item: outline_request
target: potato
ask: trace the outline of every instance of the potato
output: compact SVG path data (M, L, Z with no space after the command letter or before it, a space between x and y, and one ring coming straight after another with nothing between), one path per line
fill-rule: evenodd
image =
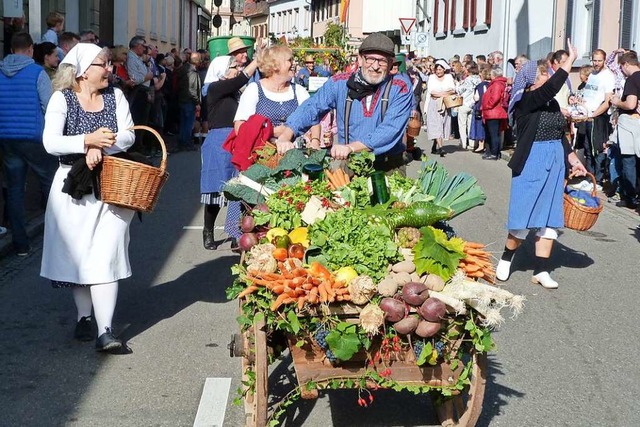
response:
M411 276L409 273L405 272L401 272L399 273L395 273L393 276L394 281L399 285L402 286L406 283L411 282Z
M420 280L420 276L415 272L414 272L410 275L413 282L418 282L425 283Z
M435 274L429 274L421 280L427 287L427 289L434 291L439 292L443 290L445 286L445 282L442 278Z
M398 285L395 281L392 276L388 276L379 283L377 289L379 294L386 297L392 297L397 293L398 289Z
M402 261L397 263L392 266L392 271L396 273L406 272L407 273L413 273L416 269L416 268L415 264L411 261Z

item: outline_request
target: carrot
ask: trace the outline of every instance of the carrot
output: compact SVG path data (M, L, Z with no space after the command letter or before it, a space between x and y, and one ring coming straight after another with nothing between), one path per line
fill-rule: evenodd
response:
M349 178L347 174L343 169L339 169L340 171L341 179L343 183L345 186L349 184Z
M481 270L481 267L477 265L472 264L469 264L465 265L464 269L467 273L471 273L476 272Z
M337 190L339 187L338 183L337 178L328 168L326 171L325 169L325 174L329 180L330 184L334 186Z
M308 301L313 304L314 304L317 302L318 298L318 293L319 291L317 287L313 287L315 288L312 288L307 296Z
M299 286L303 285L305 281L305 278L301 277L293 277L295 278L291 279L292 284L296 286L296 287Z
M259 289L259 287L253 285L248 287L244 290L238 295L238 298L243 298L249 295Z
M304 290L311 291L314 287L315 286L311 283L306 283L302 285L302 287Z
M468 248L483 249L487 246L481 243L473 242L466 241L464 247L465 245L465 250L468 246Z
M327 302L329 298L327 291L324 285L324 283L322 283L317 287L320 298L320 302Z
M273 281L262 279L260 279L256 277L251 276L247 276L247 279L252 282L255 285L269 286L273 284Z
M292 273L297 277L302 277L306 278L307 274L308 276L308 271L305 269L301 267L299 267L292 271Z
M283 304L285 300L289 298L289 295L286 293L281 293L271 305L270 308L271 311L275 311Z
M285 288L285 285L275 285L271 290L273 293L278 294L278 295L283 293Z
M297 307L299 311L303 310L305 301L305 299L306 298L302 297L300 298L299 298L297 303Z
M335 290L335 294L338 296L345 295L349 293L348 290L348 288L340 288Z
M336 301L351 301L351 296L348 294L344 294L346 295L338 295L336 299L338 300Z
M478 278L482 278L484 275L485 274L481 271L475 271L477 272L467 273L468 278L469 277Z
M338 181L339 186L342 187L346 185L346 183L344 179L344 172L341 170L343 169L337 169L333 172L336 177Z
M488 256L488 254L485 250L470 248L465 248L464 251L467 255L486 256Z

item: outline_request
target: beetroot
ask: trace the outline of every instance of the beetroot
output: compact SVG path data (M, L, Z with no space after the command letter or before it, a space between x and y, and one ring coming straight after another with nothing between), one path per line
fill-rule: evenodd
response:
M423 320L419 322L415 331L416 335L417 335L423 338L433 337L441 328L441 322L432 322Z
M258 239L256 235L253 233L245 233L239 238L238 243L239 246L241 250L245 251L249 251L252 247L258 243Z
M246 215L242 218L241 223L241 230L245 233L249 233L253 231L255 227L255 222L254 218L250 215Z
M409 316L395 323L393 326L397 333L404 335L407 335L413 332L417 327L419 323L419 319L415 316Z
M397 322L401 320L405 317L408 312L406 306L403 302L393 298L387 297L382 299L380 303L380 307L385 313L385 319L391 322Z
M266 203L260 203L253 207L253 210L257 210L268 213L269 211L269 209Z
M258 231L255 233L256 237L259 241L265 238L267 234L267 231Z
M410 282L405 284L402 291L402 295L405 302L413 306L421 306L428 297L428 290L426 286L422 283L416 282Z
M446 314L446 305L442 302L434 298L428 298L420 307L417 312L426 320L433 322L439 322Z

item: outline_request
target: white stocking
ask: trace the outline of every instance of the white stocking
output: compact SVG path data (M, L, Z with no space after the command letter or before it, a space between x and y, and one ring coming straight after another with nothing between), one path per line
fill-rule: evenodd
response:
M83 317L87 317L91 316L92 304L91 292L89 287L73 287L72 292L77 310L77 322Z
M98 284L90 286L94 312L95 317L98 328L98 336L105 332L105 328L111 328L113 315L115 310L118 292L118 281L102 284Z

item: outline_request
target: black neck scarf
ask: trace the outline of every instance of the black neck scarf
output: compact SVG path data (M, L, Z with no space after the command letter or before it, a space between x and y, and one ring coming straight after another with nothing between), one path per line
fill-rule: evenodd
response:
M374 94L382 82L376 85L372 85L365 81L361 69L352 74L347 82L347 86L349 90L348 94L350 98L356 100L360 100L370 95Z

